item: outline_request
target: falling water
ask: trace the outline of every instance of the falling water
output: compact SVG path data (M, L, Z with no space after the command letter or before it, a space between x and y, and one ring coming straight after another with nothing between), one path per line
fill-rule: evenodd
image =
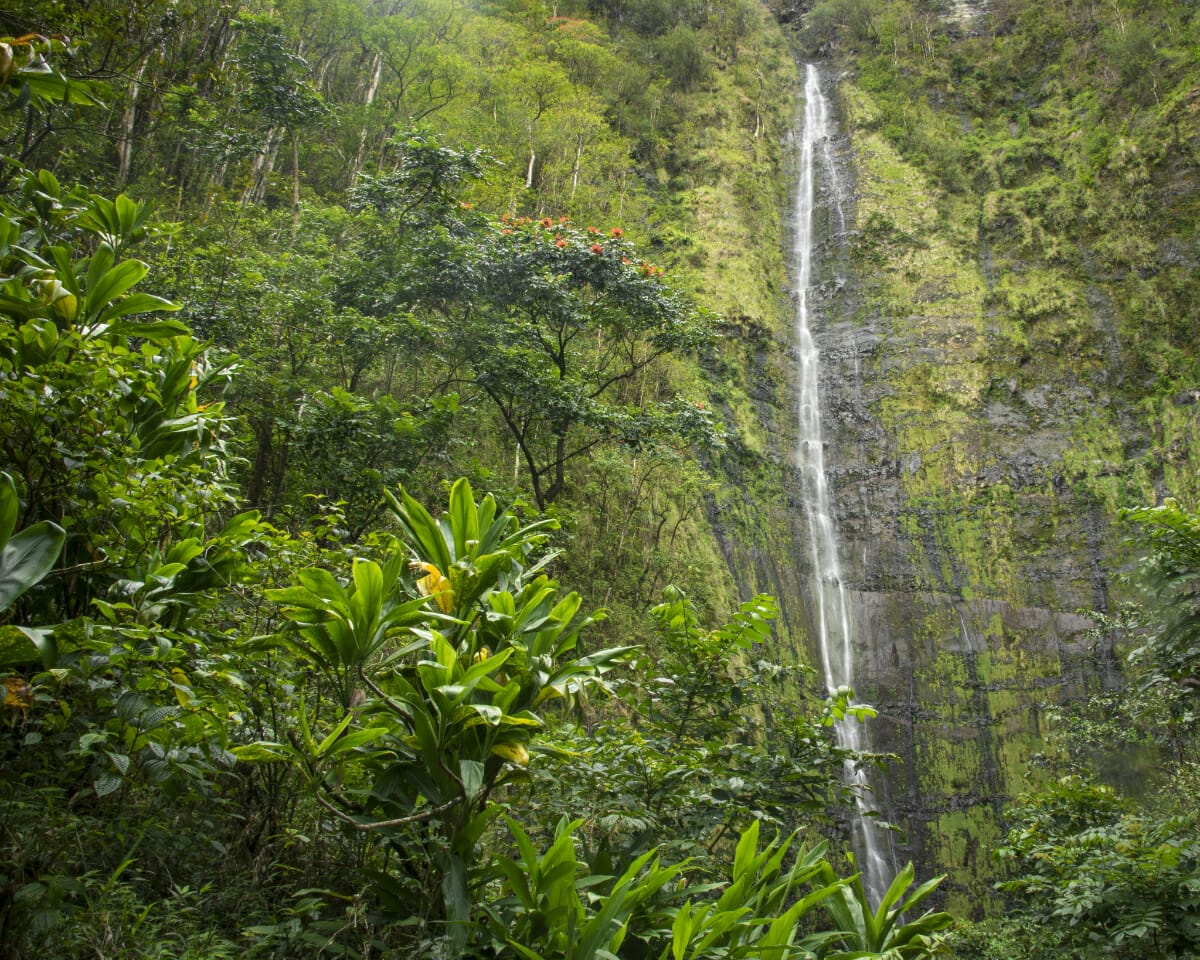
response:
M813 255L814 176L819 149L832 203L831 213L845 230L841 185L832 156L827 102L822 92L816 67L806 65L804 118L801 134L799 177L794 214L795 328L799 366L798 462L803 500L810 531L816 622L825 683L831 692L853 685L851 611L839 564L836 526L825 472L819 389L819 354L811 332L809 300ZM876 905L891 876L885 846L872 819L865 773L848 763L846 775L859 797L853 840L867 891ZM864 748L859 721L849 718L835 725L839 745L852 751Z

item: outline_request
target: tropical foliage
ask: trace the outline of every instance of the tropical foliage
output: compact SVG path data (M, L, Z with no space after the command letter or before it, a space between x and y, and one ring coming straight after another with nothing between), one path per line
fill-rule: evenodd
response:
M584 19L532 17L523 8L478 15L444 4L262 10L150 2L116 19L108 5L84 5L5 41L3 137L30 164L61 150L60 170L130 188L113 196L13 163L0 215L0 666L4 682L0 843L2 956L419 956L810 955L830 938L812 931L816 906L841 886L822 842L759 841L760 820L797 831L844 797L826 718L849 704L802 692L809 673L761 657L776 612L771 597L755 597L716 630L677 587L649 609L679 563L660 551L664 524L681 544L706 484L698 456L720 456L726 430L687 372L697 353L713 349L717 327L613 221L625 204L645 223L647 202L637 177L610 193L631 153L663 160L664 140L629 103L690 88L707 57L735 58L747 35L713 7L672 40L672 80L625 88L610 35ZM644 572L620 610L625 630L606 645L604 614L558 579L588 567L559 550L598 461L633 494L611 532L615 557L633 557ZM531 52L518 85L479 59L499 41ZM397 123L445 111L445 132L473 128L487 152ZM163 179L172 183L172 223L131 194ZM520 130L521 193L503 179L505 133ZM345 59L351 37L368 45L366 77ZM657 48L657 21L627 42ZM755 716L775 710L764 738L753 736ZM85 134L109 124L111 153ZM668 467L692 478L675 488Z
M755 413L773 347L748 304L779 302L775 168L790 101L791 57L750 0L704 2L367 0L34 2L0 15L0 680L0 957L447 957L705 960L937 956L951 942L938 884L905 867L873 905L836 828L852 805L844 765L883 762L836 746L831 722L874 714L844 689L828 698L783 640L777 604L745 564L733 577L707 520L757 533L756 497L775 498L777 473ZM1193 795L1196 518L1171 502L1136 514L1168 614L1149 603L1133 623L1143 689L1172 706L1151 725L1167 759L1145 810L1075 769L1014 809L1005 851L1017 920L994 937L1026 952L1182 954L1195 947L1196 815L1168 798ZM922 5L821 2L808 13L806 43L871 52L868 80L903 92L901 57L937 45ZM1004 182L996 222L1026 224L1036 200L1012 187L1013 170L1042 155L989 155L979 139L955 155L899 109L886 133L945 166L947 184L986 174ZM1156 104L1164 59L1133 21L1096 39L1120 103ZM1127 176L1135 208L1151 201L1134 152L1089 132L1082 176ZM1180 352L1182 311L1158 310L1150 336ZM1020 3L1022 29L1077 27ZM1147 265L1114 241L1103 253L1123 270ZM1183 304L1182 285L1154 287L1156 304ZM1046 304L1014 296L1032 327ZM965 956L986 938L969 928L957 940Z

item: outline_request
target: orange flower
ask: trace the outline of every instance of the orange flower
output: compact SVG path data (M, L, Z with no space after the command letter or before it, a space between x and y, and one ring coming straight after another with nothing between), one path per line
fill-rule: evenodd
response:
M541 226L545 228L550 228L553 224L553 219L546 217L540 221Z
M561 238L556 241L556 247L560 248L564 248L567 244L567 240L562 238Z
M473 208L473 204L469 202L465 201L461 201L459 205L461 209L465 210L469 210Z
M602 232L598 228L589 225L586 229L586 232L593 234L599 234Z
M513 233L513 229L506 228L501 231L502 235L510 235Z
M619 227L613 227L610 231L610 236L617 238L623 237L624 233L623 229Z
M632 261L627 257L622 257L621 261L623 265L631 265Z
M594 254L599 254L603 253L603 247L599 244L592 244L589 249Z

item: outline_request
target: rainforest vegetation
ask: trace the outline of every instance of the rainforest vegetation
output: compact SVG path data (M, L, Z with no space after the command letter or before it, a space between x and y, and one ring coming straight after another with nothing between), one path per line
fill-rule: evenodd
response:
M1195 356L1197 23L1186 4L996 3L969 29L934 2L837 0L772 11L752 0L134 0L34 1L0 12L0 822L0 958L471 957L515 958L1186 957L1200 949L1200 879L1194 691L1200 684L1200 519L1181 500L1200 489L1194 469ZM1071 318L1072 276L1096 263L1122 281L1114 393L1130 406L1172 403L1151 446L1125 456L1106 434L1071 481L1129 537L1128 605L1090 612L1097 636L1119 637L1125 676L1103 699L1062 702L988 858L992 903L946 912L938 877L898 863L881 903L871 903L848 850L846 764L885 766L890 758L839 748L832 724L872 720L851 689L825 690L760 558L786 556L787 402L786 149L796 94L796 54L834 59L846 72L846 123L869 132L931 186L950 236L977 245L980 211L1026 269L990 290L1008 352L1091 348ZM849 255L861 263L936 244L863 200ZM1115 745L1154 768L1133 794L1106 776ZM883 271L874 295L897 301L914 277Z

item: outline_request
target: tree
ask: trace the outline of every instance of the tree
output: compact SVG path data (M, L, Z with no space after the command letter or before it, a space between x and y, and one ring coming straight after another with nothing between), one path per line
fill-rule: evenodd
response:
M1200 840L1194 808L1189 815L1163 817L1141 812L1113 789L1086 777L1068 776L1020 799L1006 843L997 853L1019 871L1019 876L1000 885L1018 898L1020 916L1038 925L1043 946L1034 956L1055 957L1066 951L1081 957L1129 958L1150 956L1166 958L1193 955L1200 946Z
M507 219L482 236L468 256L466 277L461 277L464 295L449 304L451 323L445 333L456 358L470 371L471 381L492 402L516 446L517 455L524 464L535 501L543 510L565 490L567 464L601 444L618 442L636 446L671 435L715 442L716 430L706 410L673 399L646 395L641 378L659 359L696 350L711 339L711 330L702 317L660 280L661 269L640 260L618 227L605 234L595 228L579 229L559 220Z
M179 321L145 315L179 308L160 297L132 290L150 270L144 262L127 257L128 250L154 232L147 225L148 208L121 195L113 201L79 190L66 190L46 171L26 176L19 203L0 207L0 254L7 278L0 289L0 376L0 449L24 493L23 522L53 521L68 531L62 560L68 569L87 570L87 577L69 574L54 580L56 598L47 605L53 617L69 618L84 613L105 571L115 578L229 503L222 457L226 428L219 399L202 402L197 391L219 389L226 373Z
M285 134L290 140L292 149L292 204L294 221L298 223L300 196L299 136L302 130L326 114L327 108L321 96L308 80L309 66L300 54L290 49L279 24L265 17L246 17L239 23L242 33L239 62L251 81L245 102L268 122L268 128L253 161L253 178L245 194L246 201L262 202L280 141Z
M1164 681L1176 684L1194 697L1200 689L1200 515L1187 511L1173 498L1166 498L1160 506L1126 511L1125 517L1138 525L1142 531L1140 545L1149 552L1142 557L1139 565L1143 582L1153 593L1148 636L1130 655L1132 662L1146 670L1144 683L1152 684Z
M72 53L70 41L61 35L45 36L30 32L20 36L0 36L0 98L4 102L3 112L8 115L0 124L0 143L4 144L5 153L18 162L9 166L0 179L1 186L21 170L20 164L29 158L53 131L53 118L57 109L70 113L74 106L92 107L100 104L97 94L103 89L101 85L89 80L66 76L57 67L57 63Z

